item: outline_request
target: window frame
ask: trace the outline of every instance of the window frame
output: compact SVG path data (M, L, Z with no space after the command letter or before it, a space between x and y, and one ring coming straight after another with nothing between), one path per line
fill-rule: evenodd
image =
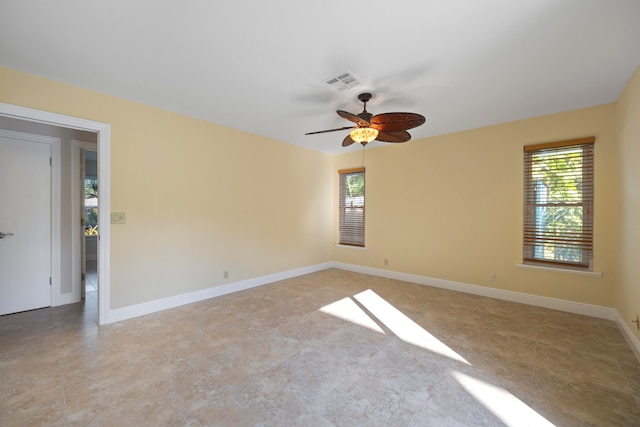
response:
M595 137L584 138L524 146L523 209L523 264L562 269L574 269L580 271L593 271L593 250L594 186L594 157ZM581 174L579 190L579 201L541 202L538 195L540 182L533 183L533 167L535 154L552 154L567 155L570 151L580 149L580 168ZM539 225L539 210L551 207L580 207L581 211L579 232L572 234L576 229L549 232L546 228L542 229ZM550 259L536 254L537 250L550 246L556 250L556 244L560 247L576 249L580 251L580 261ZM554 168L554 172L562 172L561 168ZM578 190L578 186L574 186L573 190Z
M365 199L366 179L364 166L358 168L354 168L338 170L339 175L338 186L339 203L338 204L339 215L338 234L338 244L341 245L365 248L365 242L366 204ZM347 194L345 190L347 177L361 175L363 180L362 195L362 204L355 206L347 203ZM361 209L361 221L356 218L347 219L348 210L355 209Z

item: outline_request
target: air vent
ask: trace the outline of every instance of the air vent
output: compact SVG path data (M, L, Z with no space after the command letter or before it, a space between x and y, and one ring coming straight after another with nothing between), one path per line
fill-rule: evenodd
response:
M331 87L339 91L343 91L354 87L360 84L360 82L351 72L346 72L339 75L325 80L325 83Z

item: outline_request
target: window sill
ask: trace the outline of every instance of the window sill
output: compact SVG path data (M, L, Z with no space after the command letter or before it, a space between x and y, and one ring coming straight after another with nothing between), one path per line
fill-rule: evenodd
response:
M359 250L369 250L365 247L357 246L350 245L336 244L336 247L345 248L347 248Z
M602 272L585 271L562 268L547 267L535 265L527 264L516 264L516 267L519 268L537 270L553 272L563 273L596 277L602 277Z

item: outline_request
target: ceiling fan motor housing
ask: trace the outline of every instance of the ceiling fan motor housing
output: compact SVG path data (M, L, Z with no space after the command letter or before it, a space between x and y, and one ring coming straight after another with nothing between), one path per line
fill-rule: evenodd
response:
M370 122L372 117L374 115L366 111L364 111L358 114L357 115L357 116L368 122Z
M369 101L372 97L372 94L370 93L365 92L358 95L358 99L362 102L365 103Z

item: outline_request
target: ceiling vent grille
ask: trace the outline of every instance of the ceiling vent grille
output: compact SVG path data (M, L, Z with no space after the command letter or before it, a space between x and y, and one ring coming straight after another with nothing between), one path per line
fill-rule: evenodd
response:
M354 87L360 84L360 82L356 76L349 72L346 72L331 78L325 80L325 83L331 87L339 91L343 91Z

